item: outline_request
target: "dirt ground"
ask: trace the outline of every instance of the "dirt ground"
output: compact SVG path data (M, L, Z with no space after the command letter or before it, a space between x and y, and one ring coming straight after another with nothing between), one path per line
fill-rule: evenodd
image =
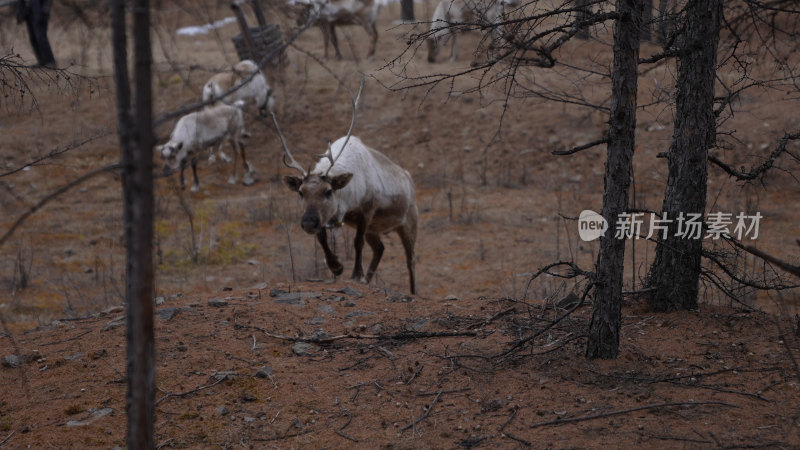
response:
M572 261L591 271L599 244L579 240L575 218L583 209L601 210L604 149L600 147L563 158L549 153L602 138L606 125L603 114L538 99L512 99L506 104L499 85L472 92L480 73L436 87L393 92L399 78L464 69L480 37L475 33L463 36L459 61L428 64L422 51L397 62L412 26L399 24L399 5L390 3L381 14L376 59L366 61L366 34L355 26L339 31L344 60L319 61L323 51L318 29L303 33L288 52L289 66L271 73L280 124L299 162L309 164L326 148L324 139L344 136L352 118L348 96L332 75L354 90L363 72L367 80L354 134L410 171L415 181L421 218L416 260L418 295L409 297L403 250L396 236L389 236L377 277L369 286L331 277L317 245L299 228L300 201L281 184L281 146L271 124L249 110L247 152L259 179L253 186L228 185L231 165L200 163L201 192L180 191L174 177L157 179L156 259L157 444L174 447L434 448L479 447L595 448L600 447L795 447L800 446L796 322L798 291L757 292L733 281L724 287L740 295L735 302L704 281L699 312L653 315L638 299L625 299L620 358L614 361L591 361L583 358L590 307L584 304L571 314L553 304L585 285L550 276L528 283L536 270L554 261ZM0 447L124 447L125 351L122 300L124 267L119 178L109 174L95 177L48 204L24 223L0 253L0 357L19 356L0 367ZM33 95L8 95L0 105L0 217L3 232L37 200L84 173L119 161L107 23L101 14L80 17L60 8L49 31L58 61L74 74L53 78L31 71ZM232 23L203 36L176 35L177 28L208 23L231 15L227 2L164 2L154 21L156 117L197 99L209 74L237 60L230 38L239 31ZM760 183L740 185L712 167L708 211L761 213L763 217L755 246L796 262L798 185L790 162L779 161L780 169ZM724 123L722 132L737 130L720 154L736 166L758 164L783 133L796 127L796 105L782 93L765 90L742 95L736 115ZM668 105L643 107L638 119L634 207L659 211L666 178L666 161L655 156L669 147L672 118ZM653 256L652 243L630 240L625 290L639 289ZM0 16L0 45L32 61L24 30L9 16ZM673 83L674 67L663 66L641 77L640 96L653 96ZM529 70L522 73L529 82L570 89L570 71ZM606 61L611 51L599 40L566 48L572 58ZM352 267L352 230L335 233L347 276ZM589 78L581 83L586 98L602 102L608 91ZM746 256L736 262L737 273L755 275L765 266ZM283 7L267 12L287 30L295 25ZM155 130L164 143L175 121L168 121ZM418 17L430 16L434 4L416 3ZM60 153L12 174L5 174L53 152ZM721 70L721 79L734 80L737 73Z

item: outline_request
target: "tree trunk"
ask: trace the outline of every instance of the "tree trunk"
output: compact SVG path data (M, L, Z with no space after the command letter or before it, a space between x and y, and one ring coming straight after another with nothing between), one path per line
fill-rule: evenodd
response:
M414 7L413 0L401 0L401 18L403 22L412 22L415 20L414 15Z
M697 308L699 279L701 267L702 237L687 236L677 237L680 213L685 219L690 213L704 215L706 204L708 148L714 143L716 130L713 106L716 58L722 10L722 0L690 0L686 7L686 21L684 34L681 38L682 46L679 50L679 62L674 133L668 156L669 171L662 211L665 215L662 219L670 220L666 239L659 235L655 258L648 277L648 287L653 289L648 296L650 307L655 311L667 311L693 309Z
M153 317L153 261L152 257L154 204L152 149L154 142L152 127L152 111L149 0L136 0L131 3L133 11L135 110L131 111L131 93L128 76L125 0L113 0L112 5L112 41L114 56L118 122L122 158L123 219L126 244L126 271L127 389L126 406L128 424L127 444L130 449L155 448L153 436L155 383Z
M648 42L652 40L653 11L653 0L643 0L642 13L641 27L640 32L640 40Z
M612 84L612 98L609 133L610 142L607 147L602 216L610 226L601 239L596 272L595 298L586 354L588 358L614 359L618 354L625 244L624 238L614 238L615 225L620 214L626 211L628 204L635 136L638 77L639 35L642 0L618 0L616 8L619 15L615 25L614 36Z
M580 26L579 25L582 21L587 21L592 14L591 4L593 0L574 0L574 3L577 10L575 15L576 21L576 25ZM590 38L589 27L582 27L579 32L575 36L576 38L585 40Z

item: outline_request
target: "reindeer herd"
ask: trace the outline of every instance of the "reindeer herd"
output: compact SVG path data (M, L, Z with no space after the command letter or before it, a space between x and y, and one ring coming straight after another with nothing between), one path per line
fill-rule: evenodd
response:
M417 234L418 218L414 186L410 174L383 154L369 147L359 138L353 135L358 105L364 86L363 79L357 96L352 99L353 118L347 135L329 144L326 152L313 168L306 171L294 158L281 131L274 110L275 101L269 83L258 65L250 60L243 60L224 72L213 75L203 87L202 98L207 107L179 118L167 143L157 146L166 175L179 170L180 188L185 188L184 169L191 165L193 177L192 191L200 190L196 164L202 152L209 149L209 164L216 161L215 151L224 162L232 162L221 147L228 141L234 150L233 173L227 182L237 184L237 160L241 158L244 171L242 182L246 186L254 183L254 170L245 157L244 138L251 136L246 130L243 110L251 103L262 117L270 114L283 148L284 165L297 171L300 176L288 175L283 178L284 185L299 195L303 202L302 229L309 234L315 235L323 250L327 266L336 277L343 273L343 266L328 244L327 231L344 224L355 228L355 259L352 278L368 284L375 274L384 251L381 235L396 231L405 251L410 293L415 294L414 251ZM311 23L321 29L327 59L329 41L333 46L337 59L341 59L335 27L346 25L361 25L371 38L368 58L373 58L378 37L376 22L384 0L289 0L289 4L299 8L298 23ZM434 12L426 38L428 46L428 62L435 62L438 53L452 36L453 43L450 61L457 59L457 36L447 25L462 24L477 17L495 24L503 18L506 6L517 4L517 0L441 0ZM362 269L362 251L365 241L372 250L372 258L366 272ZM503 38L495 32L491 37L493 43Z

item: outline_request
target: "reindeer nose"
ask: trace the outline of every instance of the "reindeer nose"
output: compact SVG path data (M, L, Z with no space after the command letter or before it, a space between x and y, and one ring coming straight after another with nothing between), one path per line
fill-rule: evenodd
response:
M315 215L304 215L301 221L301 228L308 233L314 233L319 231L319 226L320 222L318 217Z

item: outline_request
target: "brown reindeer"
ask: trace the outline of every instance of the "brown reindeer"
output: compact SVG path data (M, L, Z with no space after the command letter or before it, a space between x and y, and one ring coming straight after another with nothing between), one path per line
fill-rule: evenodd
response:
M326 263L335 276L343 273L343 266L328 245L327 228L340 227L343 223L357 229L354 241L355 259L352 278L368 283L376 271L384 250L380 235L395 231L399 236L405 251L411 293L416 294L414 267L414 249L417 233L418 211L415 200L415 191L410 174L381 153L365 145L358 137L352 136L355 121L357 104L364 84L362 79L361 89L353 102L353 118L347 135L328 145L327 151L311 171L307 172L294 159L281 132L274 114L273 120L284 149L284 164L300 172L302 176L284 176L284 182L288 188L298 193L302 199L304 212L301 219L301 228L309 234L315 234L324 252ZM365 276L362 267L362 251L365 240L374 252Z

